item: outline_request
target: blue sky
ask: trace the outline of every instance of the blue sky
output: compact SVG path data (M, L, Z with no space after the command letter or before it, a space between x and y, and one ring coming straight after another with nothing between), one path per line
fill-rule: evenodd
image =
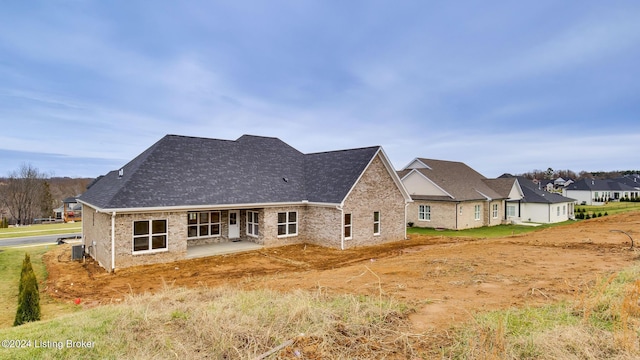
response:
M401 168L416 157L462 161L488 177L539 169L604 170L637 169L640 137L640 3L636 1L591 1L569 2L545 1L284 1L59 1L5 1L0 16L0 177L27 162L54 176L96 176L117 169L168 133L235 140L243 134L276 136L304 153L376 145L382 145L396 168Z

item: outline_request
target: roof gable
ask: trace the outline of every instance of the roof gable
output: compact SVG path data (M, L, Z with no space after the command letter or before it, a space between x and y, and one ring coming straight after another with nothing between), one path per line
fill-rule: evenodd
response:
M517 178L513 177L509 178L505 177L494 179L485 179L484 182L500 195L503 198L513 200L521 199L524 195Z
M462 162L439 160L422 158L418 158L419 162L425 165L428 168L418 168L412 170L420 173L444 192L457 201L483 200L504 198L483 181L487 179L482 175ZM407 169L400 172L401 176L405 177L408 173ZM416 193L411 196L417 198L416 196L431 195Z
M411 195L432 196L444 196L453 199L453 196L441 188L427 177L427 176L415 168L411 170L404 170L399 173L407 190Z

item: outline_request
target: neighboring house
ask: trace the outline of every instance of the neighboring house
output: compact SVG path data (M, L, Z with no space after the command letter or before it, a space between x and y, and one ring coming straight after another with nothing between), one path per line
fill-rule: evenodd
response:
M417 158L398 173L411 197L413 202L409 204L407 212L407 221L417 227L443 228L456 230L501 224L506 218L504 202L515 183L511 182L511 189L507 184L498 190L493 188L497 183L486 178L462 162L456 162L421 158Z
M82 205L78 202L76 197L68 197L63 200L62 213L62 219L65 223L78 221L82 221Z
M550 192L539 188L539 184L536 184L532 181L523 177L518 177L517 180L524 195L522 198L517 200L518 204L519 218L524 221L539 223L554 223L566 221L570 219L574 219L574 207L575 199L569 198L556 193Z
M553 185L555 188L564 187L566 182L566 180L561 177L559 177L553 181Z
M574 198L579 204L590 205L602 205L610 201L617 201L623 198L632 198L640 196L640 189L628 185L612 179L603 180L595 179L589 179L585 178L574 183L568 186L563 189L563 195L567 197Z
M143 264L166 262L184 259L189 248L201 244L243 240L267 246L308 243L342 249L406 239L406 206L411 200L382 148L378 146L346 150L304 154L276 138L244 135L235 141L167 135L120 169L109 173L95 181L79 199L84 209L83 234L85 251L104 267L110 270Z
M638 194L640 194L640 175L636 174L631 174L633 175L625 175L621 177L614 179L613 180L626 185L635 189L636 191L631 193L628 198L633 198L634 192L636 196L636 197L640 197Z

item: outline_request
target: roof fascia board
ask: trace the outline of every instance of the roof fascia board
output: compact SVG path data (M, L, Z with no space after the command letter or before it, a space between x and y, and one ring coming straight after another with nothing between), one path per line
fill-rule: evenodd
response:
M405 202L411 202L413 201L408 191L404 185L392 164L386 153L381 146L376 154L376 155L381 154L381 159L387 171L396 185L400 190L402 194L405 199Z
M473 189L482 196L488 201L491 201L492 199L492 198L486 195L480 191L476 189Z
M410 174L414 172L418 174L433 185L434 186L452 199L456 200L456 198L444 189L437 184L424 174L417 169L412 169L408 174L403 177L403 179L407 178Z
M517 186L517 189L519 194L523 199L524 197L524 193L520 184L517 178L515 178L515 181L514 186Z
M430 167L421 160L421 158L417 157L416 157L405 166L402 170L406 170L412 164L417 161L418 162L424 166L424 168L431 169L431 167Z

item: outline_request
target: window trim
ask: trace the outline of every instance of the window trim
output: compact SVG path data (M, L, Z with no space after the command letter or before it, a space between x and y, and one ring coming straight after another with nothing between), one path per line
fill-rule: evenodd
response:
M481 217L481 206L479 205L474 205L474 219L475 221L479 221Z
M259 237L259 212L257 211L251 210L247 210L246 213L246 233L248 236L255 237ZM250 228L256 232L250 232ZM255 222L253 221L251 220L255 220Z
M281 211L277 213L277 233L278 233L277 237L280 238L296 236L298 235L298 211ZM282 224L279 220L280 214L286 214L286 219ZM281 225L285 225L285 234L279 234L279 230ZM290 225L295 225L295 233L289 233L289 229ZM295 213L295 221L290 221L290 214Z
M169 220L165 218L163 219L132 220L132 227L131 250L133 255L147 254L163 252L169 252ZM148 234L142 235L135 235L135 225L139 222L148 222L149 230ZM148 250L135 250L135 239L146 237L148 242ZM161 248L153 249L153 236L165 236L165 247ZM165 225L165 233L153 233L153 221L164 221Z
M421 221L431 221L431 205L419 205L418 210L418 220ZM429 211L424 211L427 210Z
M345 240L349 240L353 239L353 217L351 213L345 213L343 219L343 236ZM347 238L346 233L348 227L349 231L349 235ZM349 222L347 225L347 215L349 218Z
M217 210L211 211L192 211L188 212L187 217L187 239L196 239L216 237L220 237L222 233L222 216L221 211ZM193 214L197 214L197 224L189 224L189 217ZM208 216L209 222L205 223L200 223L200 216L205 213L209 215ZM206 225L209 233L206 235L200 235L200 227ZM197 229L197 236L189 236L189 228L194 227ZM212 225L218 225L218 234L211 234L211 229ZM218 217L218 222L212 222L213 213L217 213Z
M373 235L375 236L379 236L381 233L381 212L379 211L374 211L373 214ZM376 218L376 213L377 215L377 221ZM376 230L377 227L377 232Z
M497 219L498 217L499 212L499 208L498 204L492 204L492 213L493 219Z

